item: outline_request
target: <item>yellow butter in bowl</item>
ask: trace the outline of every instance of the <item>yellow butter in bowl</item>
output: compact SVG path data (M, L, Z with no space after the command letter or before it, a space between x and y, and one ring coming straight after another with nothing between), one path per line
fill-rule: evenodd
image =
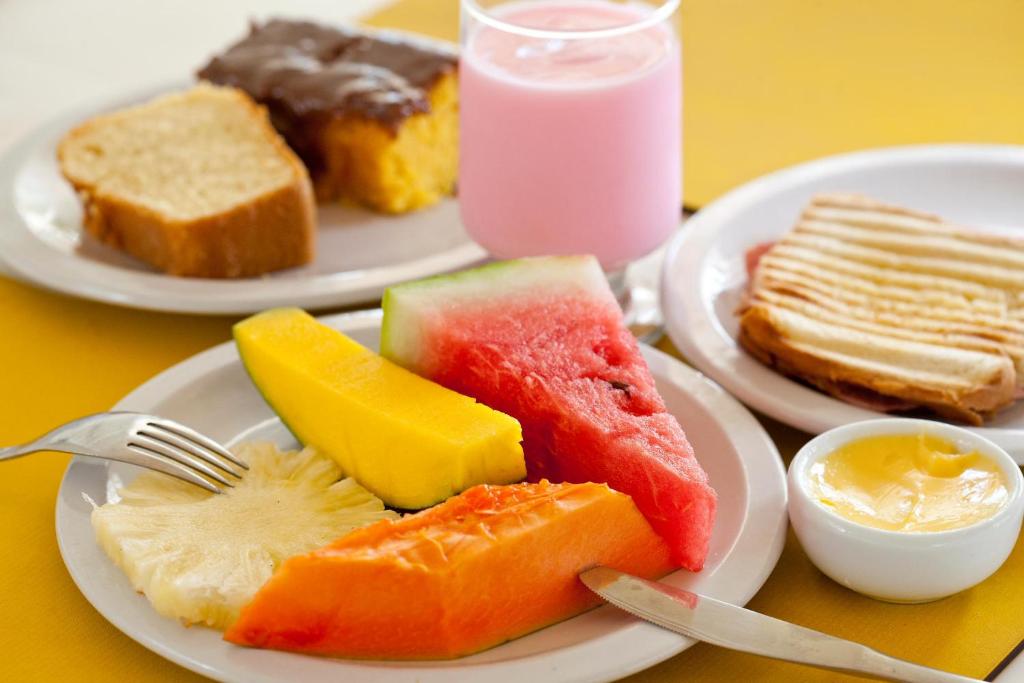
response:
M915 603L939 599L977 585L1002 566L1017 543L1024 517L1024 475L1006 450L972 430L933 421L902 418L882 418L843 425L820 434L807 443L794 457L788 472L789 514L794 532L811 561L828 576L847 587L871 597L892 602Z
M845 444L813 464L808 473L811 494L821 503L848 520L870 527L891 531L914 532L944 531L969 526L991 517L1006 504L1009 498L1009 483L1001 467L992 459L976 451L962 452L951 442L933 435L906 433L861 438Z

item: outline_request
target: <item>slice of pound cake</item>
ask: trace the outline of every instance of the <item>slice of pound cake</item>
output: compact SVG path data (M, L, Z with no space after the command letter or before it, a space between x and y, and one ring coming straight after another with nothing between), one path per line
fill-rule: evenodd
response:
M275 126L310 169L318 197L323 200L347 199L386 213L401 213L432 204L454 191L458 159L457 53L443 44L391 34L362 32L301 21L275 20L253 26L248 36L208 63L198 74L200 78L219 84L239 87L268 108Z
M185 92L162 96L150 102L91 119L68 133L57 147L60 169L84 200L84 228L95 237L173 275L216 278L253 276L311 262L315 247L316 210L311 184L304 166L271 126L266 111L238 89L203 84Z

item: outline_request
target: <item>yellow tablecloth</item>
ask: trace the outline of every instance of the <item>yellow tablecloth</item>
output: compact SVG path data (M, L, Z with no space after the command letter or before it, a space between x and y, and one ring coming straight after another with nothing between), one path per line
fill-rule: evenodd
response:
M870 147L933 142L991 142L1024 144L1024 4L1018 0L720 0L683 0L681 13L684 60L684 203L698 208L739 183L787 165L830 154ZM371 19L374 24L419 31L456 41L459 4L454 0L402 0Z
M209 346L228 339L231 320L138 312L63 297L0 278L0 312L4 324L0 339L0 444L21 442L83 414L105 410L140 383L169 365ZM53 454L0 463L0 681L184 681L201 679L145 650L106 622L80 595L61 562L52 525L55 496L68 458ZM996 575L975 589L939 602L920 606L885 605L857 595L824 578L808 561L793 538L789 539L778 567L750 606L768 614L870 644L897 655L971 675L983 676L1017 643L1024 631L1024 544L1019 545L1007 564ZM837 676L700 645L635 677L638 682L757 680L830 681ZM765 419L767 427L788 460L807 436Z
M687 198L699 206L743 179L801 159L864 146L940 140L1024 141L1024 49L1019 35L1024 22L1024 3L1006 0L969 3L956 0L775 0L693 0L685 1ZM0 444L22 442L66 420L106 409L141 382L175 362L228 338L231 320L146 313L75 300L0 278ZM79 594L60 561L52 526L55 497L67 457L48 455L0 464L0 681L180 681L200 679L140 647L107 623ZM1020 544L1003 569L979 587L940 602L919 606L888 606L851 593L818 574L791 537L777 568L750 606L772 615L873 645L890 653L973 676L984 676L1024 635L1024 551ZM836 680L837 676L700 645L631 679L648 682L686 681ZM457 14L453 0L406 0L373 18L373 22L454 38ZM807 436L768 420L764 422L788 460Z

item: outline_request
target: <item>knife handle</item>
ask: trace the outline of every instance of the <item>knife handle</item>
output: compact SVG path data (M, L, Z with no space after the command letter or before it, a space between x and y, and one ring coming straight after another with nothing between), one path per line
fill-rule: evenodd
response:
M759 625L759 632L772 634L766 641L751 637L749 631L741 637L723 637L722 633L710 634L697 628L673 629L702 641L739 651L846 673L865 675L883 680L910 683L983 683L979 680L913 663L884 654L868 646L776 619L772 617L722 603L702 596L701 600L705 607L721 607L728 610L741 610ZM667 628L674 626L634 610L630 611Z
M976 679L937 670L886 655L862 644L840 638L659 582L646 580L599 565L580 574L583 583L613 604L645 620L694 639L718 646L762 656L846 673L864 675L879 679L909 683L983 683Z
M977 679L970 678L920 665L885 655L868 648L864 648L870 656L865 658L864 665L860 672L885 680L903 681L907 683L976 683Z
M776 619L772 617L722 603L702 596L701 600L706 606L721 606L729 610L741 610L758 623L761 634L770 633L771 637L760 642L748 632L742 637L725 637L721 634L710 634L697 628L673 629L702 641L739 651L846 673L865 675L883 680L910 683L983 683L978 680L913 663L884 654L868 646ZM634 611L638 615L649 619L660 625L672 628L669 624Z

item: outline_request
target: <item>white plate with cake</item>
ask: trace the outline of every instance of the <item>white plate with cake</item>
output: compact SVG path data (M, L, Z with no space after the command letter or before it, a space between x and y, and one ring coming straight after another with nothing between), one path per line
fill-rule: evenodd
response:
M117 304L166 311L215 314L246 313L285 303L321 309L375 301L389 284L473 265L487 255L464 234L454 196L457 150L456 54L450 45L404 34L356 31L296 21L273 20L253 27L249 35L213 59L197 73L216 87L181 83L132 94L67 114L35 131L0 161L0 182L9 192L0 233L0 256L15 272L32 281L63 292ZM183 65L183 77L199 65Z
M812 433L887 413L909 413L965 424L1004 446L1019 459L1024 455L1024 424L1022 344L1024 334L1024 148L988 145L935 145L874 150L831 157L770 174L734 190L695 215L669 246L661 285L669 335L688 360L749 405L771 417Z

